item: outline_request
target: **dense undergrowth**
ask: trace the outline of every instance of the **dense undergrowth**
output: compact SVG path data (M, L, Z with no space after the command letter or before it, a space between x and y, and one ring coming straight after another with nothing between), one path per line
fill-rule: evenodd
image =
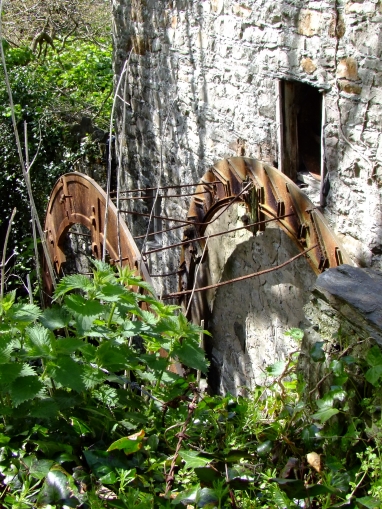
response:
M298 353L291 354L287 360L268 367L264 381L249 397L215 396L198 393L195 380L195 369L207 373L208 364L199 345L200 329L190 323L172 306L166 306L155 300L146 284L126 269L117 272L101 262L95 262L94 278L79 275L67 276L58 284L53 308L42 311L35 304L15 302L15 293L8 293L0 303L0 505L6 509L38 507L123 508L168 508L172 507L235 508L289 508L382 507L382 444L380 395L382 371L382 354L377 346L371 347L363 361L353 358L350 347L340 350L328 364L322 343L317 343L311 353L312 361L324 364L324 378L310 394L296 367ZM171 368L174 357L187 369L183 378ZM299 342L302 332L296 329L288 332Z

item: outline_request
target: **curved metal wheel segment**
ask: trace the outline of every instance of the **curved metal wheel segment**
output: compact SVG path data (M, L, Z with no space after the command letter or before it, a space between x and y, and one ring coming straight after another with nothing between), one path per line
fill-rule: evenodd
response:
M205 173L196 189L197 194L193 196L187 217L188 221L194 222L194 226L187 226L184 231L184 242L204 235L207 226L212 222L220 209L228 208L233 201L245 202L251 223L264 221L266 217L275 219L277 223L295 243L301 252L307 249L312 248L306 256L313 270L317 274L330 267L334 267L344 263L353 264L340 242L321 213L298 186L284 174L266 163L246 157L235 157L222 160L216 163ZM205 244L204 239L183 245L181 256L181 265L183 272L179 278L179 291L190 290L194 285L195 269ZM264 231L265 223L254 227L253 231Z
M46 239L51 261L57 274L61 274L61 268L66 259L64 251L64 245L68 231L75 224L81 224L90 230L92 254L97 259L101 258L105 241L104 236L105 214L107 199L106 193L94 180L83 174L75 172L61 176L52 191L46 213L45 228ZM142 260L141 255L122 217L118 216L116 206L109 200L106 248L112 261L119 263L120 258L118 245L120 246L121 262L122 266L128 265L132 269L136 269L143 279L152 286L151 278L145 265ZM51 278L48 271L44 270L44 284L47 295L52 295L53 291ZM119 222L119 236L118 233L118 220Z

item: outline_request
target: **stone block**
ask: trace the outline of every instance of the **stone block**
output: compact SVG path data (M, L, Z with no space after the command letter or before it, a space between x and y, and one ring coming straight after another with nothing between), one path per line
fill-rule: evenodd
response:
M298 33L307 37L311 37L320 33L322 17L322 15L320 12L306 9L302 9L299 14L298 27Z
M252 9L241 4L234 4L232 8L232 11L234 15L244 18L248 18L250 17L252 13Z
M223 13L224 7L224 0L210 0L211 10L214 14L219 15Z
M340 60L337 66L337 73L336 71L337 78L345 78L349 80L357 81L359 79L358 72L358 65L356 59L351 57L350 57Z
M301 67L306 73L311 74L317 69L317 67L311 58L302 58L300 62L300 65Z
M360 95L362 91L362 87L359 85L347 80L339 80L338 83L341 91L347 93L345 94L349 94Z

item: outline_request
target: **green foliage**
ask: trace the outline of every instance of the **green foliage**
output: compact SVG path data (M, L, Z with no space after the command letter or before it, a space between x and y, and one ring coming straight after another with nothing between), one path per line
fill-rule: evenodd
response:
M41 220L43 220L48 197L55 182L60 175L73 170L74 163L84 157L92 161L101 157L98 145L90 136L85 144L80 140L89 135L87 124L93 119L93 127L108 129L112 100L112 58L111 41L101 38L97 43L69 38L60 51L49 51L45 59L39 59L27 46L13 47L4 43L8 71L20 138L24 143L24 122L27 122L28 134L28 148L30 162L37 155L31 171L31 182L35 200ZM13 272L22 275L30 271L33 266L34 251L30 231L30 213L26 188L22 176L11 120L11 113L5 81L1 78L0 93L0 133L2 142L0 184L0 238L4 238L9 216L13 208L17 208L9 245L9 254L13 250L17 255ZM15 284L15 280L9 279L8 288ZM90 120L83 126L80 119L85 118Z
M4 488L0 495L0 505L6 509L17 507L140 508L165 508L190 506L194 508L359 508L382 507L382 437L380 413L381 378L369 372L382 365L379 347L372 346L362 361L340 352L328 362L321 344L312 349L313 362L322 362L324 373L314 390L309 392L297 369L298 353L293 353L285 360L267 368L263 384L256 386L249 397L199 395L195 392L194 369L207 372L208 364L199 346L200 328L188 322L175 306L165 306L149 294L134 293L130 287L145 286L128 268L118 272L100 262L95 262L94 277L67 276L59 284L54 298L60 303L42 313L38 308L15 300L15 293L7 294L0 303L0 476ZM171 370L173 359L181 360L189 374L182 377ZM293 337L299 341L302 334L294 329Z

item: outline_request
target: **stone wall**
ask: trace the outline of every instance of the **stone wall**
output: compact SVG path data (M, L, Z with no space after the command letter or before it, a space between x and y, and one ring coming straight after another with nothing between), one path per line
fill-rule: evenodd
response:
M280 167L282 159L280 104L280 80L293 80L313 86L322 94L325 116L322 128L323 171L328 177L325 215L357 263L363 266L381 268L382 243L380 189L382 178L382 130L380 120L382 109L382 76L380 24L382 20L382 2L375 0L280 1L270 0L171 0L113 0L115 54L114 63L117 84L126 62L128 72L121 78L120 97L116 105L117 135L123 169L123 184L126 188L196 182L214 161L237 154L258 158ZM182 218L187 214L188 199L164 200L161 206L167 216ZM160 257L150 256L152 271L176 270L177 262L176 254L165 252ZM142 233L148 225L145 216L134 220L127 216L133 233ZM181 232L176 230L157 239L160 244L181 241ZM320 185L310 186L308 174L306 191L318 205ZM280 319L280 331L287 329L290 310L287 305ZM175 289L175 282L167 279L167 284L157 284L158 294ZM263 249L266 254L272 245L272 232L269 239L263 238ZM149 209L137 201L128 206L143 212ZM305 296L295 306L302 308ZM267 362L272 360L272 355L266 355ZM227 260L231 253L227 251L224 255ZM247 340L253 333L247 330Z

